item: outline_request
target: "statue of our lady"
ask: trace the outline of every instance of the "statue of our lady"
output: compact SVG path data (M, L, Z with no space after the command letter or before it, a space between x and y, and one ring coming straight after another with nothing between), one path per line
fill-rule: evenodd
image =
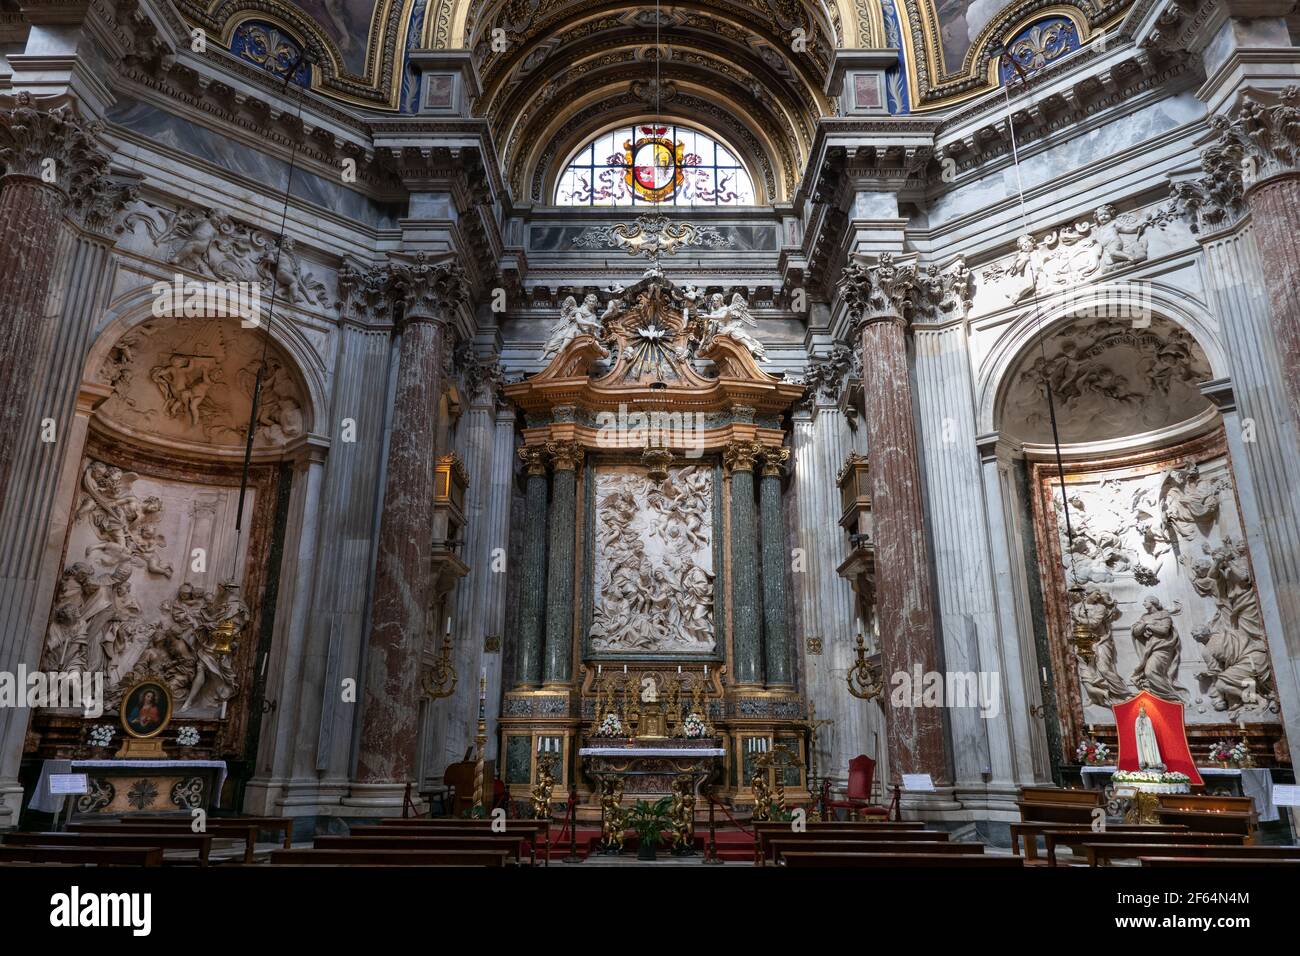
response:
M1143 703L1135 720L1134 729L1136 742L1139 770L1154 770L1163 771L1165 766L1162 760L1152 722L1147 714Z

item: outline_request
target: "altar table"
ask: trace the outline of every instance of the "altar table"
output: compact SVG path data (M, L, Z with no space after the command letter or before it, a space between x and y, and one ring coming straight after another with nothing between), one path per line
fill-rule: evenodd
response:
M90 793L75 797L74 812L84 814L116 814L172 812L186 812L198 808L212 808L219 805L221 789L227 773L227 763L221 760L86 759L82 760L48 759L43 763L39 780L28 806L32 810L55 814L62 812L65 795L52 795L49 790L50 774L87 772L90 784Z
M1206 781L1207 791L1215 782L1232 788L1235 795L1252 796L1259 823L1279 820L1279 814L1272 798L1272 777L1270 771L1264 768L1227 768L1198 766L1197 770ZM1116 772L1117 766L1084 766L1080 768L1085 784L1091 789L1105 789L1111 776Z

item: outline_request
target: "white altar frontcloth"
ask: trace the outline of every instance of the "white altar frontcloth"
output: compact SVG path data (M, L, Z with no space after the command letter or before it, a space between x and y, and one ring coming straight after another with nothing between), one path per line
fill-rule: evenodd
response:
M578 752L580 757L593 756L614 756L693 757L723 757L727 753L724 748L647 747L637 747L616 746L612 747L581 747Z
M65 795L52 795L49 791L49 778L51 774L59 774L91 769L170 769L183 770L189 768L217 769L217 773L214 791L214 806L219 805L220 794L227 772L227 763L221 760L193 760L100 759L70 760L66 759L48 759L43 762L40 777L27 808L55 815L63 810Z

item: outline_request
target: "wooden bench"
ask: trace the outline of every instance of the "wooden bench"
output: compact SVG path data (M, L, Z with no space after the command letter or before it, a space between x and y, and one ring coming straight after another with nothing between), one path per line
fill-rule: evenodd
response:
M1047 830L1043 834L1049 865L1056 866L1055 850L1058 845L1076 849L1089 843L1098 844L1110 844L1144 842L1155 853L1162 847L1198 844L1242 846L1242 837L1233 835L1187 832L1149 833L1137 834L1133 832L1101 832L1057 830Z
M8 846L36 846L121 847L156 846L163 850L192 850L197 852L197 864L203 868L209 865L212 837L206 834L154 833L145 834L127 833L41 832L12 832L3 835L3 845Z
M811 840L796 838L784 839L778 838L770 841L769 846L773 863L779 865L782 855L788 852L802 852L809 851L833 853L926 853L946 855L953 854L983 854L985 849L982 843L955 843L907 841L831 840L820 838Z
M53 863L104 866L161 866L163 862L163 850L157 846L131 846L95 847L60 845L24 845L0 845L0 864L15 863Z
M1162 823L1185 825L1190 829L1200 832L1222 833L1240 835L1249 843L1253 841L1256 816L1254 812L1189 810L1185 809L1162 809L1157 810L1157 816Z
M353 825L349 828L349 832L356 835L377 836L397 831L440 832L466 833L487 830L492 833L493 820L457 820L450 818L387 818L376 824ZM550 864L550 820L507 819L503 821L506 834L526 833L535 848L539 845L543 849L545 866Z
M180 821L176 824L170 823L146 823L142 821L124 822L73 822L68 824L67 833L96 833L142 835L205 835L215 838L242 840L244 844L244 862L253 863L258 828L257 824L240 824L220 822L210 820L202 834L194 834L188 821Z
M1265 859L1234 857L1176 857L1144 856L1139 858L1140 864L1145 867L1287 867L1296 868L1300 867L1300 860L1264 858Z
M257 830L276 834L285 849L291 848L294 818L244 815L209 815L204 819L209 833L214 825L237 827L255 826ZM142 814L118 818L120 822L127 825L160 823L168 825L188 828L192 826L192 818L187 814Z
M1036 862L1038 858L1037 851L1037 837L1047 830L1077 830L1081 832L1092 832L1092 823L1067 824L1038 821L1022 821L1009 824L1012 854L1020 855L1020 845L1023 837L1025 862ZM1104 828L1096 832L1186 832L1190 828L1180 824L1106 824Z
M803 832L795 833L790 822L771 822L765 821L754 824L755 863L761 865L768 855L767 841L774 836L788 836L811 839L824 837L829 838L880 840L891 840L895 839L946 842L950 837L945 831L925 831L921 823L892 824L861 821L837 821L809 824Z
M1022 858L1013 856L993 856L981 854L897 853L826 853L815 851L794 851L783 854L783 865L793 868L822 867L994 867L1018 868L1024 864Z
M503 867L510 851L504 848L476 850L406 850L330 849L278 849L271 852L271 863L281 865L409 866L440 866Z
M505 849L512 853L516 863L522 863L523 848L527 846L530 851L530 863L536 865L536 852L534 844L521 834L448 835L404 834L392 835L322 835L315 838L314 847L320 849L427 849L431 850L446 849L454 850Z
M1219 845L1197 844L1173 847L1161 846L1158 851L1159 856L1189 858L1204 857L1258 859L1286 859L1300 862L1300 847L1291 846ZM1153 856L1153 846L1148 843L1135 842L1131 843L1103 844L1088 843L1083 846L1089 866L1103 865L1114 859L1139 859L1142 855Z

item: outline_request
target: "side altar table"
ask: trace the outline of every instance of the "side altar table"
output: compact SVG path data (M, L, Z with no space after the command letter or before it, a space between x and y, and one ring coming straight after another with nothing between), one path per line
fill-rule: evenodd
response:
M42 764L41 775L29 804L30 809L56 814L62 811L65 796L50 794L49 775L84 772L89 776L90 793L73 797L73 813L109 815L170 812L185 813L198 808L211 809L218 805L227 770L226 762L221 760L147 759L87 759L83 760L49 759Z

